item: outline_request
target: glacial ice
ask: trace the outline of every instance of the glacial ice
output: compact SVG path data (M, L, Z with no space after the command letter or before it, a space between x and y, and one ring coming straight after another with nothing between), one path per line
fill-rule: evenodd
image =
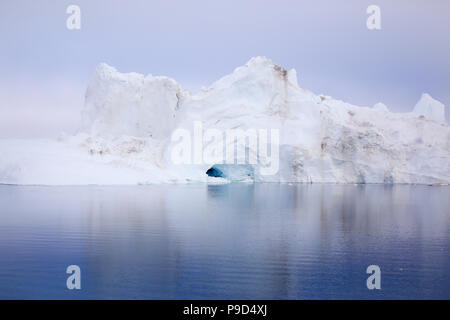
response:
M414 107L413 112L439 122L445 122L445 106L440 102L434 99L427 93L423 93L420 99Z
M124 74L105 64L99 64L87 88L80 132L73 136L62 136L58 141L42 140L0 140L0 184L82 185L91 184L109 185L164 183L225 183L234 181L247 182L359 183L450 183L450 127L445 121L445 106L424 93L412 112L404 113L392 113L384 104L378 103L373 108L355 106L299 87L296 70L286 70L265 57L256 57L195 95L183 90L177 82L171 78L133 73ZM203 127L220 130L239 129L278 129L280 134L279 147L279 171L273 175L262 175L258 167L267 165L268 159L262 159L259 164L234 164L216 163L174 164L170 155L177 142L170 139L174 130L182 128L192 132L195 121L200 121ZM249 146L245 146L247 154L258 152Z

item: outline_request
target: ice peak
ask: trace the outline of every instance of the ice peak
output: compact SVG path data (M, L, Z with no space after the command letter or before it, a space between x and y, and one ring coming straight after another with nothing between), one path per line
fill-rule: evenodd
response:
M274 70L284 77L286 77L288 72L285 68L282 67L277 64L272 60L264 56L256 56L258 57L253 57L245 64L245 68L246 67L257 69L269 68Z
M423 93L420 99L414 107L413 112L424 116L435 121L440 122L445 122L445 106L439 101L433 98L427 93Z
M273 72L277 73L280 77L286 80L294 86L298 86L297 77L297 73L295 69L288 70L277 64L272 60L264 56L257 56L251 58L243 67L236 69L240 71L243 68L248 68L252 70L265 70L269 69Z
M97 65L95 72L98 74L105 74L116 73L117 71L118 70L111 66L106 63L102 62Z
M263 66L272 65L276 65L272 60L264 56L255 56L257 57L252 57L246 64L246 66L256 66L260 65Z

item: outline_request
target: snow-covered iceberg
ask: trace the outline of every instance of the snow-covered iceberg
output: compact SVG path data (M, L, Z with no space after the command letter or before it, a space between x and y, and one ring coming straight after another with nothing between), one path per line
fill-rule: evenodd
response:
M195 182L224 183L232 181L330 183L450 183L450 127L445 121L445 107L425 93L411 113L392 113L384 104L379 103L373 107L359 107L298 87L296 70L286 70L264 57L257 57L193 96L182 88L176 81L167 77L144 76L136 73L124 74L105 64L99 65L87 89L81 131L73 136L63 136L58 141L38 140L0 140L0 184L36 184L53 185L181 183ZM202 163L176 164L171 156L177 141L173 139L173 133L181 128L190 132L195 131L195 124L200 124L204 128L220 130L277 130L279 137L276 148L270 145L271 150L277 150L279 161L275 174L262 174L259 167L267 165L266 158L255 164ZM247 156L259 152L248 144L244 144ZM212 146L204 143L202 150Z

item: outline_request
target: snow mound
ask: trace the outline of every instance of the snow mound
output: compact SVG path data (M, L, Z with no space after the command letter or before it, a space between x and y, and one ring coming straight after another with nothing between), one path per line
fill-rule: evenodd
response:
M389 111L388 107L384 104L380 102L378 103L376 103L373 107L374 110L378 110L382 112L387 112Z
M82 128L76 136L63 137L58 141L42 141L0 140L0 149L5 156L0 158L0 183L17 184L120 184L187 183L197 182L217 184L230 182L327 183L450 183L450 128L445 121L444 106L425 93L411 113L393 113L381 102L372 108L355 106L299 87L295 69L286 70L265 57L256 57L193 96L189 94L173 79L133 73L121 73L106 64L99 64L87 88ZM174 150L180 147L180 141L173 138L176 132L187 132L194 148L186 153L192 161L188 163L175 163L173 159ZM205 151L234 149L236 141L236 150L245 150L242 154L236 153L233 164L220 159L205 161ZM210 140L211 136L204 135L209 129L224 135L239 130L245 134L245 140ZM267 132L267 153L260 153L262 136L257 136L258 144L252 144L252 133ZM246 160L258 155L258 162L252 164ZM270 135L273 130L279 133L274 141Z

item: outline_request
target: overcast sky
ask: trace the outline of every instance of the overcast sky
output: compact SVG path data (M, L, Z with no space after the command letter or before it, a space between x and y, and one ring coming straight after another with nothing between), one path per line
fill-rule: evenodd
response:
M283 67L297 69L300 86L318 93L323 93L354 104L370 106L381 100L391 109L399 112L411 110L423 92L427 92L446 105L450 106L450 0L348 0L344 1L326 0L305 1L297 0L205 0L173 1L129 0L125 1L103 0L0 0L0 138L55 137L62 131L72 133L76 131L88 81L98 63L105 62L124 72L134 71L145 74L166 75L174 78L185 88L195 92L202 86L207 86L257 55L267 56ZM381 8L381 30L371 31L366 28L366 8L374 3ZM66 29L67 8L71 3L81 7L81 30Z

